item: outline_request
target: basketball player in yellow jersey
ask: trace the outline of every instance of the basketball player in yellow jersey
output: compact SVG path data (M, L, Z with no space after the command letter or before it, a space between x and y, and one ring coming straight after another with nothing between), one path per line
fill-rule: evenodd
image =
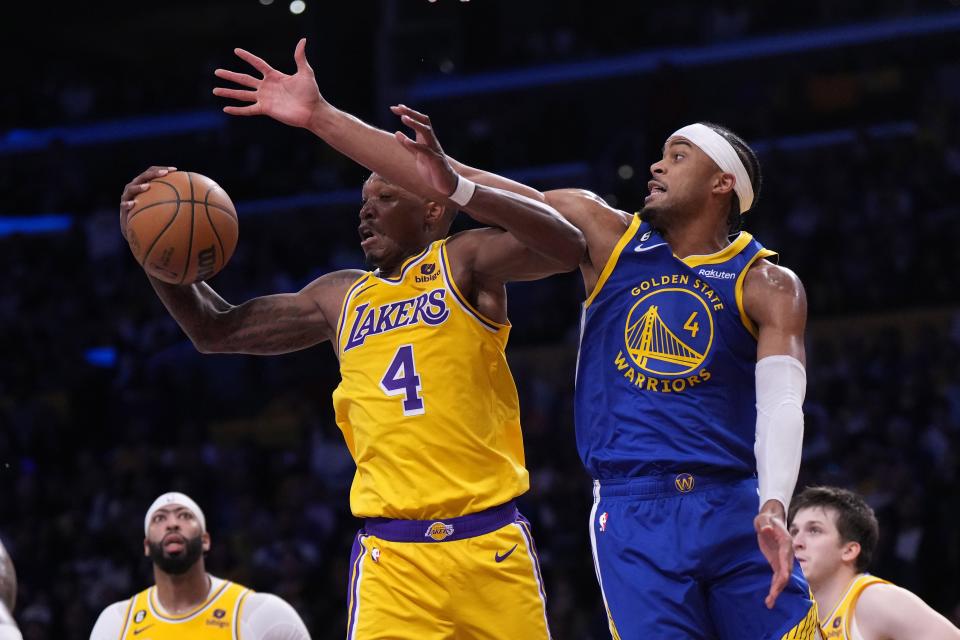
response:
M274 595L254 592L240 585L211 576L205 571L204 555L210 548L211 540L202 510L192 499L182 493L172 492L159 496L147 511L144 524L144 554L152 560L156 584L127 600L112 604L101 613L91 633L90 640L239 640L309 640L310 636L300 618L291 606Z
M12 612L15 604L17 587L16 575L12 561L1 541L0 544L0 640L22 640L22 636L12 616Z
M831 640L960 640L960 630L909 591L866 573L878 540L878 523L872 510L859 495L844 489L823 486L807 488L791 501L790 527L795 553L817 601L823 638Z
M513 501L530 487L524 461L517 394L504 354L508 334L505 283L573 270L586 250L582 235L548 205L498 189L478 186L464 193L429 127L410 122L418 139L394 148L415 158L413 175L400 175L402 185L373 173L363 186L359 229L362 250L374 271L346 270L325 274L297 293L259 297L236 306L224 301L209 285L172 286L150 279L161 300L200 351L267 355L291 352L330 340L340 363L342 381L334 394L335 415L357 467L350 498L353 514L366 520L354 543L349 585L348 638L375 639L548 638L544 589L528 523L519 514ZM121 202L121 230L138 194L166 170L154 167L126 186ZM466 231L447 238L456 207L492 227ZM433 201L406 190L425 184L439 196Z

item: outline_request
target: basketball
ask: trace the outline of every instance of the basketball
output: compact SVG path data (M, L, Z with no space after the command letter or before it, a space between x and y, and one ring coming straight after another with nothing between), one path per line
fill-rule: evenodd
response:
M129 213L126 233L128 242L136 259L150 276L171 284L191 284L212 278L224 267L234 253L238 237L238 221L235 208L227 193L215 182L206 176L193 172L175 171L150 182L151 188L136 197L136 208Z

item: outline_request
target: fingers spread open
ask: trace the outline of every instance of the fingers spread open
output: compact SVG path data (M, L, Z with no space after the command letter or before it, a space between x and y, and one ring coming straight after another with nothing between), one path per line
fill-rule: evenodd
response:
M301 38L296 47L294 56L298 72L312 70L306 58L305 52L306 42L306 38Z
M396 115L406 115L419 122L430 125L431 121L429 116L410 108L402 104L400 104L390 108Z
M256 102L256 92L248 90L232 89L220 87L213 88L213 94L217 96L232 99L248 102Z
M240 48L236 48L234 52L237 56L247 62L262 74L266 75L266 74L274 69L265 61L252 53Z
M251 88L256 88L263 81L247 74L239 73L223 69L216 69L214 73L219 78Z
M250 116L260 114L260 109L258 104L252 104L244 107L230 106L223 107L224 112L231 115Z

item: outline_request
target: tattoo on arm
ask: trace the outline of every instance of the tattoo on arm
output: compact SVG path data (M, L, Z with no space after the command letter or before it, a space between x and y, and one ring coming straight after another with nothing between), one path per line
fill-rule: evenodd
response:
M282 294L254 299L233 308L224 314L225 327L217 347L224 351L266 355L286 353L310 347L329 338L329 327L322 311L313 300L293 294Z

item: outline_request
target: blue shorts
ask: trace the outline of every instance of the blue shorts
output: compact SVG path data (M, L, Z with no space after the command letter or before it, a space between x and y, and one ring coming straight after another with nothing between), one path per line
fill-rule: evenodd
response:
M798 564L794 566L791 578L771 611L764 604L773 572L760 550L752 523L758 509L758 486L756 478L715 478L682 474L595 483L590 526L595 566L614 639L730 639L747 640L816 638L817 612Z

